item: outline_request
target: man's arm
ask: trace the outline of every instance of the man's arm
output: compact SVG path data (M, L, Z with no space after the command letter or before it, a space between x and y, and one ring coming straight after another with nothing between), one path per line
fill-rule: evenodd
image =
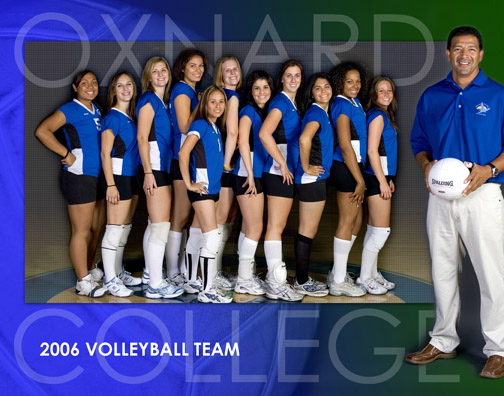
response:
M432 195L432 192L429 187L428 178L430 170L436 161L433 161L432 154L426 151L422 151L418 153L417 152L416 157L415 157L422 170L424 173L424 177L426 186L429 191Z

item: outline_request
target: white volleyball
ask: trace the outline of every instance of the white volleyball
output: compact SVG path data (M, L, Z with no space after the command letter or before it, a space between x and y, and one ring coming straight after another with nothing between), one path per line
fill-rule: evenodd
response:
M432 167L430 171L428 181L431 192L441 198L448 200L453 200L462 197L462 193L468 184L469 183L464 183L470 172L463 162L454 158L444 158L444 159L437 161Z

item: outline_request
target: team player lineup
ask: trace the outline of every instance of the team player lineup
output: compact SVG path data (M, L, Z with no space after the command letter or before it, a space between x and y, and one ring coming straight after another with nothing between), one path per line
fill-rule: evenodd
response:
M310 239L318 239L322 238L327 239L328 234L327 230L322 234L319 230L319 235L310 236L313 234L316 234L316 228L314 233L313 229L314 227L310 224L303 223L305 224L301 227L297 230L299 235L300 236L296 236L296 243L302 247L296 250L302 253L300 253L299 257L303 257L303 248L309 241L301 237L304 237ZM184 248L178 250L175 254L175 260L170 259L170 266L168 269L168 273L162 273L162 278L165 279L172 277L178 273L182 273L178 271L184 269L185 269L184 256ZM250 119L247 117L243 117L240 113L250 102L246 98L246 88L247 90L246 83L247 77L251 75L252 73L242 78L243 82L243 88L238 88L239 98L239 103L237 107L237 111L238 115L236 117L238 120L237 124L240 130L244 128L240 128L242 122L248 121ZM169 254L175 251L177 249L173 249L168 246L171 240L176 238L172 238L173 223L175 219L176 214L180 213L180 211L173 211L173 206L177 204L176 201L177 196L174 191L177 188L173 185L178 182L184 182L180 178L179 181L174 181L178 179L173 178L172 182L171 191L172 195L171 196L172 204L171 202L172 209L170 215L170 223L172 223L169 232L168 243L166 246L166 250ZM304 128L303 123L306 120L304 115L308 111L302 107L306 106L300 102L305 100L304 99L305 88L307 87L309 80L310 75L306 75L306 80L303 85L299 88L302 99L300 100L296 97L295 103L297 108L299 112L302 116L300 119L301 128L305 129ZM303 200L301 204L308 208L307 212L308 216L304 216L303 219L313 220L317 216L311 215L316 212L310 208L310 205L314 207L318 205L319 207L321 201L317 201L313 202ZM180 79L175 78L175 67L171 71L173 76L170 82L170 98L173 98L172 93L173 93L175 84L181 83L185 85L192 90L192 88L187 82L181 82L185 79L180 80ZM316 188L313 183L298 183L296 179L296 172L292 172L294 177L293 184L297 196L301 198L301 194L298 190L297 185L302 185L302 188L311 188L309 187ZM244 208L239 209L242 213L241 217L244 217L243 213L248 207L248 206L252 207L253 206L251 202L253 198L255 199L258 195L256 191L256 195L249 198L250 193L244 195L244 205L239 205ZM301 268L302 264L301 264L299 269L296 267L296 277L293 281L298 281L299 284L305 284L307 280L302 273L303 272ZM258 240L260 239L252 235L253 232L257 233L257 231L253 231L251 234L249 231L250 237L247 234L247 240L244 240L247 242L246 246L251 247L250 242L258 242L261 249L263 242ZM334 283L343 283L345 279L346 271L338 269L332 272L338 276L338 281ZM178 231L176 227L174 232L180 232L182 235L180 239L181 246L186 247L185 250L186 254L188 251L187 244L184 239L185 238L183 230L188 228L187 226ZM243 277L241 278L248 280L253 279L255 274L255 270L253 269L250 271L245 271L247 270L242 271ZM246 248L242 251L239 247L238 252L241 256L244 256L240 258L253 258L255 254L255 250L252 254L248 253ZM365 177L366 172L369 168L371 161L369 157L362 160L361 158L362 164L364 167L364 175L363 180ZM369 112L368 108L368 104L366 99L362 100L360 97L356 99L358 99L362 107L368 112ZM274 199L278 198L272 194L267 195L263 191L263 201L269 203L270 197ZM332 180L328 180L332 177L332 172L330 172L331 165L325 173L324 176L327 176L327 184L332 183ZM229 216L229 220L225 218L225 221L218 221L218 226L220 225L222 226L227 224L231 224L232 216ZM193 255L192 254L191 258L195 263L196 265L191 266L191 269L198 268L199 264L198 258ZM348 239L346 239L345 233L340 234L342 235L338 234L338 239L342 241L351 241L351 237ZM272 101L276 95L280 94L286 96L280 92L286 92L286 89L282 89L277 93L275 94L276 90L271 92ZM284 238L280 235L279 237L273 237L270 239L266 239L269 241L274 241L272 242L280 241ZM240 273L238 266L233 266L229 269L235 274ZM202 245L200 236L200 241L196 240L196 246L197 252L198 254L200 249ZM339 143L340 147L343 148L344 144L341 144L342 139L338 140L340 133L340 129L337 130L338 136L336 139ZM329 200L335 201L336 197L334 196L337 195L332 193L326 198ZM339 92L335 92L335 89L333 89L332 96L345 96L343 93L343 95ZM282 255L287 255L291 254L290 249L286 252L284 246L284 250L281 254L280 259L282 258ZM196 92L202 93L204 87L196 86ZM290 151L289 142L287 144L287 152L290 153L297 149L294 146L292 151L291 149ZM198 275L197 273L195 277L186 276L188 280L197 280ZM239 172L240 167L238 165L234 165L234 167L231 173L234 173L237 168ZM138 233L140 228L145 228L142 226L137 227L134 223L132 227L136 228L136 232ZM371 271L371 275L365 277L369 279L370 277L374 279L374 275L378 275ZM316 146L316 139L315 137L311 145L314 149ZM239 146L241 152L242 141L239 138L237 146ZM312 274L314 267L310 264L308 271ZM382 227L382 226L373 225L373 227L378 228L387 228L386 225ZM319 109L324 106L320 106L317 104L313 104L312 102L313 107L317 107ZM351 262L360 264L360 260L355 259ZM242 219L242 231L248 231L244 229L244 222ZM173 154L174 156L178 154L179 151L173 150ZM229 281L234 281L231 279L224 274L224 277ZM350 138L350 144L354 146L354 140ZM325 275L323 279L319 277L313 277L319 280L325 280ZM224 151L228 142L227 139L224 143ZM287 226L292 230L293 227L291 222L288 223L291 225ZM302 136L303 130L300 130L298 136ZM156 192L160 191L161 187L157 186ZM188 197L186 189L184 192L185 194L184 198ZM367 196L363 196L362 200L368 200ZM336 249L338 253L342 253L342 249ZM238 257L235 257L235 263L238 264ZM176 118L180 118L178 112L175 114ZM307 165L317 166L315 162ZM237 195L237 201L239 202L241 196ZM153 219L149 212L150 221L153 222ZM172 115L171 123L175 123L173 116ZM344 264L348 261L346 259L341 266L344 268ZM267 227L266 221L265 221L264 227L265 231ZM312 228L307 231L305 229L301 230L302 227L304 228ZM380 262L378 261L380 268L384 268ZM255 155L257 150L255 148L252 155ZM334 232L336 228L336 224L334 224L334 228L332 231ZM256 163L254 158L253 164L255 168ZM149 169L144 169L144 173L149 171ZM169 173L172 178L172 168ZM246 274L250 272L252 275L253 273L252 277ZM343 278L339 277L341 272L343 274ZM271 73L276 77L277 77L277 73ZM228 131L221 131L222 135ZM379 187L383 185L383 183L378 183ZM384 121L385 127L387 124L387 120ZM388 163L391 164L391 160L389 157ZM256 142L261 142L260 137ZM139 276L143 273L137 274L135 273L136 276ZM174 113L173 108L169 112ZM301 143L298 150L301 151ZM302 174L299 180L303 180ZM308 193L309 198L313 194ZM192 217L187 221L193 221ZM194 235L197 236L197 232L195 230ZM176 262L179 258L182 262ZM276 69L277 70L279 69L280 65L278 65ZM303 169L298 167L294 170ZM310 178L304 177L305 181ZM264 206L261 213L266 209ZM366 249L372 251L377 249ZM323 144L322 147L326 147L326 144ZM367 181L365 184L368 190ZM362 204L359 203L359 207L362 207ZM190 232L187 234L192 235L194 234ZM195 79L192 75L190 79ZM152 146L152 142L149 142L150 146ZM292 219L292 214L288 216ZM285 247L286 240L283 241ZM322 116L323 114L319 112L319 115ZM300 212L304 209L299 208ZM266 220L267 218L269 222L269 217L265 217ZM234 239L231 243L235 244ZM354 155L357 159L356 155L354 150ZM343 191L344 194L349 191ZM277 197L280 199L283 199L283 197ZM360 156L363 157L368 155L362 155ZM386 177L391 175L385 174ZM374 242L373 244L368 247L374 246ZM215 75L215 71L211 74ZM351 104L351 102L347 100L348 103ZM273 139L277 136L273 135ZM238 160L235 164L239 164ZM351 236L355 234L351 232ZM287 243L289 243L289 239L287 239ZM360 246L356 249L360 250ZM362 90L366 89L363 86ZM171 61L170 62L170 66L172 66ZM221 199L220 197L219 202L220 204ZM297 210L297 204L295 204L296 208ZM223 234L221 230L218 231ZM362 242L358 240L359 244ZM273 110L268 111L271 113ZM252 131L248 134L251 135ZM138 88L140 92L140 87L138 87ZM329 113L331 108L329 107ZM190 116L192 112L190 112L189 115ZM325 154L323 154L323 160ZM279 165L283 165L280 162ZM310 174L307 171L306 174ZM315 183L317 183L317 180L315 180ZM112 183L106 183L109 185ZM231 190L235 190L232 187ZM246 205L250 202L250 205ZM240 247L243 245L240 243ZM227 260L230 257L226 257ZM243 185L244 182L240 183ZM182 187L186 188L185 185ZM208 74L208 69L206 73ZM178 102L176 99L174 101ZM268 103L268 108L270 107ZM364 148L364 153L366 151ZM310 160L310 155L308 157ZM187 253L185 257L187 258ZM299 276L297 275L299 271ZM388 276L385 274L386 278ZM293 282L293 287L295 283ZM329 82L332 84L332 81ZM275 83L272 86L274 87ZM141 163L144 164L144 161ZM207 80L208 82L208 75ZM353 102L357 103L356 101ZM328 239L331 240L332 238ZM221 251L223 250L218 249ZM334 98L331 99L334 100ZM102 112L105 113L105 111ZM333 126L330 127L333 128ZM345 164L345 162L342 163ZM319 179L322 180L322 178ZM224 183L221 184L224 185ZM146 222L146 216L145 219ZM369 226L369 220L368 223ZM379 245L379 243L376 244ZM302 262L302 260L299 261ZM245 261L242 262L245 263ZM291 161L286 161L289 162ZM326 167L327 169L327 164ZM260 186L263 187L265 186ZM297 229L297 224L296 227ZM355 253L357 252L352 252ZM274 259L275 261L275 256ZM297 264L297 259L296 262ZM263 278L264 281L264 277Z

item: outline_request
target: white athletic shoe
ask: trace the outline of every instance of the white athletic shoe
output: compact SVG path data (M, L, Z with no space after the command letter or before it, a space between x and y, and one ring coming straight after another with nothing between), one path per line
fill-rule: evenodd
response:
M362 281L359 276L356 282L357 285L363 287L367 292L368 293L374 295L381 295L386 294L388 290L384 287L377 283L374 279L370 278L366 280Z
M182 273L178 273L173 276L168 278L168 280L172 285L183 288L185 281L185 279Z
M87 296L92 298L96 298L101 297L106 294L108 294L108 290L104 287L100 287L97 282L93 280L91 274L86 275L88 276L83 277L81 281L77 281L76 286L76 294Z
M142 279L142 284L148 285L148 284L150 280L150 275L147 269L145 267L143 270Z
M229 290L233 290L233 286L230 280L223 275L222 272L218 271L213 280L213 285L218 288L224 290L228 291Z
M149 285L149 286L145 294L147 298L155 299L162 298L174 298L180 296L185 291L181 288L173 285L163 280L160 285L156 289Z
M272 299L279 299L287 301L299 301L303 299L304 295L297 292L291 285L286 282L282 283L275 283L270 281L266 281L266 297Z
M308 277L308 281L303 284L299 284L296 278L293 288L298 292L298 293L314 297L323 297L327 295L329 291L326 285L320 282L314 280L310 277Z
M202 303L232 303L232 297L227 296L214 286L213 286L208 290L203 290L198 293L198 301Z
M186 280L183 286L184 293L191 294L199 293L202 289L202 281L199 277L195 280Z
M122 282L125 286L135 286L140 285L143 281L143 279L139 277L135 277L131 275L131 273L127 271L123 268L122 272L118 275L118 277Z
M93 265L95 265L93 269L89 270L88 273L89 274L91 275L93 280L96 282L101 281L104 275L104 271L97 267L96 263Z
M356 285L351 278L347 276L344 282L338 283L332 281L329 290L329 294L335 296L339 296L343 295L351 297L359 297L365 295L366 291L362 288Z
M234 289L236 293L244 294L259 295L264 295L266 292L264 282L256 276L252 277L254 278L248 279L243 279L239 277L237 279L236 285Z
M378 274L374 279L377 283L385 288L385 289L390 290L394 289L396 285L392 282L385 279L381 273L381 272L378 271Z
M116 277L115 277L110 280L111 281L105 282L104 281L104 285L112 295L119 297L128 297L132 295L133 295L133 291L127 288L123 283L120 278Z

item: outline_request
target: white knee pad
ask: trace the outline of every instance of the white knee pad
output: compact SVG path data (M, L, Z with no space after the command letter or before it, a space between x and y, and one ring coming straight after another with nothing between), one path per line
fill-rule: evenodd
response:
M364 249L374 252L378 252L382 249L390 234L390 227L373 227L372 232L365 244Z
M163 246L167 243L170 226L170 222L161 222L159 223L151 223L151 233L149 237L149 242L159 245L163 245Z
M226 223L222 225L218 224L218 229L221 234L221 239L224 244L227 242L230 236L233 224L234 223Z
M213 230L203 234L203 242L201 252L201 257L214 258L218 252L221 239L220 234L217 228Z
M107 225L106 230L104 236L102 240L102 247L105 248L115 250L119 247L121 239L123 232L123 225Z
M123 247L127 244L128 238L132 228L132 224L127 224L122 227L124 227L123 232L121 237L119 246L121 246Z
M203 235L201 229L202 228L196 228L192 227L190 228L189 237L186 243L186 253L194 255L199 253L201 248L202 248L203 242Z
M269 281L277 283L282 283L286 282L287 278L287 272L285 263L281 261L278 261L269 267L267 276Z

